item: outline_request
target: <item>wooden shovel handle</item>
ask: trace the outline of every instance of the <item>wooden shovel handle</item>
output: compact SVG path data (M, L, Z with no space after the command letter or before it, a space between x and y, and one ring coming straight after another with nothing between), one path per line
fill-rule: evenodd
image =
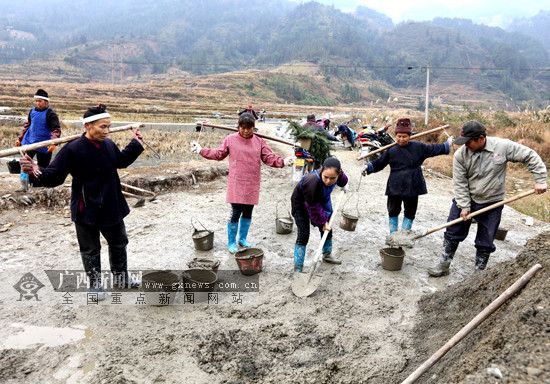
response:
M330 231L324 231L323 236L315 254L312 266L309 271L308 282L312 276L316 268L315 267L319 259L322 252L322 249ZM341 190L334 210L330 218L328 223L331 228L335 216L338 210L343 196L345 192Z
M477 211L471 213L467 215L467 219L471 219L473 217L503 205L525 197L536 192L533 188L532 190L527 191L510 198L504 200L486 207ZM464 221L463 218L458 218L438 227L430 230L423 235L422 237L437 231Z

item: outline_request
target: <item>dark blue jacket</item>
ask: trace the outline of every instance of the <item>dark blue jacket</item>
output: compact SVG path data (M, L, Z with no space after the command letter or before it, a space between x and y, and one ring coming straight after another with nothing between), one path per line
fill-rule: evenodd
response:
M108 227L119 223L130 211L122 193L117 168L125 168L134 162L144 149L140 143L135 138L121 152L114 142L107 138L102 142L98 148L83 135L81 137L65 145L47 168L40 168L42 174L32 183L37 186L54 187L64 182L68 174L72 174L71 207L71 220L96 227ZM83 210L79 212L79 206L82 199Z
M372 162L368 163L367 174L380 171L389 165L391 169L385 194L393 196L416 196L426 194L427 192L426 184L422 173L421 166L426 158L432 157L449 153L449 144L426 144L414 141L410 141L407 146L403 147L396 145L383 152L381 157Z

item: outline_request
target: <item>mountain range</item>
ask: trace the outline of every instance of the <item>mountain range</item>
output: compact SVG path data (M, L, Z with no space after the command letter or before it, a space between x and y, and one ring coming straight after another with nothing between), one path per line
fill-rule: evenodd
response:
M465 19L437 18L429 22L403 22L395 26L389 17L365 7L357 7L354 13L344 13L332 7L313 2L297 4L286 0L194 0L154 0L105 2L52 0L42 3L10 2L0 0L0 77L22 78L31 71L37 77L41 73L67 80L84 82L145 81L153 76L169 78L175 72L188 76L204 75L253 69L266 71L292 66L299 72L295 76L315 75L326 81L339 81L343 89L334 101L340 103L358 102L387 95L389 90L424 87L429 62L431 82L459 87L468 87L477 92L494 94L514 102L545 106L550 98L550 12L541 12L532 18L515 20L506 30L474 23ZM272 87L289 87L289 82L279 86L273 81L265 84ZM290 102L304 102L304 98L287 96ZM320 103L321 98L304 103Z

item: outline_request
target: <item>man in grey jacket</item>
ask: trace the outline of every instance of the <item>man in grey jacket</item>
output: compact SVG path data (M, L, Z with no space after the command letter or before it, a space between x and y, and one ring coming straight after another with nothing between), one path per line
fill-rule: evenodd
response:
M507 162L519 162L524 164L534 177L536 194L545 193L547 188L547 172L546 167L539 155L533 150L510 140L494 137L487 137L485 127L480 122L470 121L463 126L460 137L453 142L457 145L465 144L455 152L453 163L453 175L454 197L452 206L449 213L448 222L462 217L464 222L448 227L444 235L443 251L440 262L433 268L428 269L428 273L432 276L437 277L449 274L450 264L460 242L467 237L471 223L467 216L470 212L474 212L504 199ZM503 206L502 206L476 216L476 221L478 225L475 241L476 254L475 263L476 270L485 270L490 254L495 251L494 238L500 222Z

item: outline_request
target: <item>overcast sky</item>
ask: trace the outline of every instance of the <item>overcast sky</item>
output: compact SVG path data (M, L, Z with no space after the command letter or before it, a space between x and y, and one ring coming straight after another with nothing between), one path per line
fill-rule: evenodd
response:
M438 1L430 0L316 0L324 4L332 5L341 10L353 10L358 5L365 6L387 15L396 23L407 20L431 20L435 17L453 17L471 19L475 22L496 26L506 27L515 17L530 17L536 14L541 10L550 10L550 0L526 0L522 1L502 0L442 0Z

